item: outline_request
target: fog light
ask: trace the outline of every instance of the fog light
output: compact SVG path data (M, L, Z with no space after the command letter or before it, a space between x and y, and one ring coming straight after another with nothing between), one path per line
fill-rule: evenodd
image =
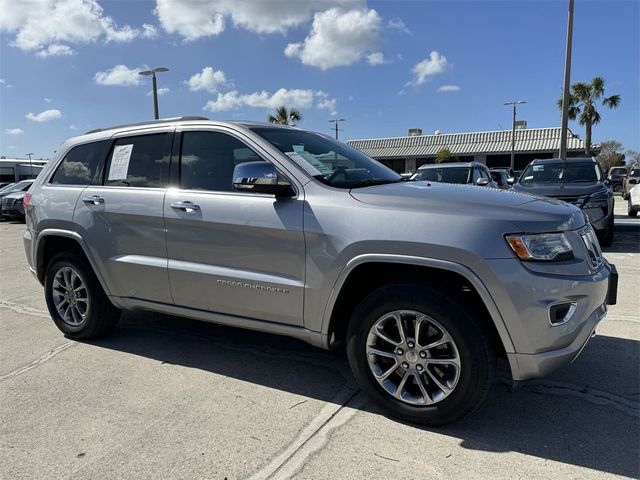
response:
M567 323L574 313L577 307L577 302L562 302L560 303L554 303L549 306L549 320L552 326L558 326Z

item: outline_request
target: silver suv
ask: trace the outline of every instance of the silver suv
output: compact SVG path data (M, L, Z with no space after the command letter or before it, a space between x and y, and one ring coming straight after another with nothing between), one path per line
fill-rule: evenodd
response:
M575 359L616 297L616 268L603 259L597 239L584 214L575 206L559 201L493 188L402 180L400 176L360 152L320 134L294 128L254 123L224 123L193 116L88 132L63 144L24 199L28 226L23 241L32 272L44 286L47 305L57 327L69 338L86 339L104 334L116 326L121 310L144 309L295 337L325 349L344 343L352 369L361 388L387 412L406 421L434 425L453 421L477 408L493 382L497 358L506 358L514 382L539 377Z

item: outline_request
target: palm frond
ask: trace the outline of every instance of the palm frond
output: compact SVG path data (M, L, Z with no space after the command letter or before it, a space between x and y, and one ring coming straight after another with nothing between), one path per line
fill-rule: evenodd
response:
M604 94L605 88L605 82L603 78L601 77L596 77L592 79L591 83L592 89L594 96L594 98L599 98Z
M569 106L568 111L568 118L571 120L575 120L581 113L581 108L577 106Z
M577 101L584 101L590 99L592 93L592 89L591 85L583 82L578 82L574 84L573 83L572 87L572 96L576 97Z
M604 105L610 108L617 108L620 103L621 98L620 95L613 95L611 96L603 99L603 105Z
M591 116L591 120L593 125L600 123L601 117L600 113L599 112L594 110Z

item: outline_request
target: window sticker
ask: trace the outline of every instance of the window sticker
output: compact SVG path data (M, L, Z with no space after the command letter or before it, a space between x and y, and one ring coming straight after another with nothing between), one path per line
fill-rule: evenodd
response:
M536 172L544 171L544 165L534 165L533 167L533 171Z
M109 181L114 180L125 180L127 177L130 159L134 144L128 144L126 145L119 145L114 148L108 178Z

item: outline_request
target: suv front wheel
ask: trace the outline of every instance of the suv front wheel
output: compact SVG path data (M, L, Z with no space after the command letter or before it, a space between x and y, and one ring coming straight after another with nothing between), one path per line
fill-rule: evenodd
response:
M121 313L108 299L91 267L84 257L73 251L68 251L60 253L53 257L47 268L45 275L45 296L48 309L53 320L57 327L68 337L76 339L87 339L94 338L106 333L116 326Z
M398 284L383 287L371 293L355 308L347 333L347 351L351 367L362 390L388 413L403 420L424 425L439 425L452 422L470 413L478 407L492 386L495 366L495 355L485 326L459 303L442 292L420 284Z

